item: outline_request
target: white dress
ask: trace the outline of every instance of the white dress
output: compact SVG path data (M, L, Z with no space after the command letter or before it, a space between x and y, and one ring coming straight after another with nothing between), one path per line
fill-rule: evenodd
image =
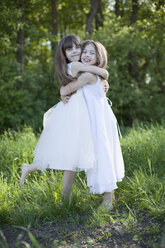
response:
M117 182L120 182L124 176L124 166L122 154L119 139L117 125L117 121L115 116L108 102L102 86L101 81L99 77L97 77L97 82L93 85L88 84L83 87L84 94L86 99L90 117L93 137L95 153L96 155L96 161L92 169L88 170L87 175L87 184L90 188L90 192L94 194L101 194L105 192L110 192L117 188Z
M92 136L89 114L88 111L82 88L72 95L68 103L64 104L62 101L60 102L45 113L44 118L44 128L38 142L33 154L34 158L33 162L39 170L54 169L64 170L79 171L83 170L86 171L94 166L95 157ZM68 74L72 75L71 74L71 62L68 66Z

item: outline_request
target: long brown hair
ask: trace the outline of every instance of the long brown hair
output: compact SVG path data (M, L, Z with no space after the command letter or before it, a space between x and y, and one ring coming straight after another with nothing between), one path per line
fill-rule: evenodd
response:
M74 35L67 35L60 41L57 52L56 57L56 73L59 80L62 84L62 85L66 85L75 78L67 74L67 63L69 62L66 57L66 49L71 48L72 48L73 44L77 45L81 45L81 41L80 38Z
M101 68L106 68L107 64L107 52L105 48L100 42L96 42L92 40L87 40L83 42L81 48L81 56L82 56L83 51L87 45L92 44L93 44L93 45L95 48L96 52L96 56L97 60L95 65Z

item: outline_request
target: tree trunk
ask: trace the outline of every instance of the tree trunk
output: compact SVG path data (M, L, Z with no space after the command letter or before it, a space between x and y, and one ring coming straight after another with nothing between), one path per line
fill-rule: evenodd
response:
M155 2L156 6L157 11L158 10L165 5L164 0L159 0L156 4Z
M51 45L52 45L53 56L54 74L54 82L56 81L55 72L55 57L57 45L57 41L56 40L58 32L58 26L57 11L57 2L56 0L52 0L52 33L54 36L54 42L53 40Z
M115 13L116 17L119 17L120 15L120 0L115 0Z
M98 11L95 18L96 24L96 30L100 29L99 28L99 27L103 27L103 20L104 18L102 10L102 4L101 0L99 2Z
M18 7L21 12L21 16L19 22L20 20L20 25L21 25L17 33L17 41L18 45L17 54L17 61L20 65L19 70L20 73L22 73L24 69L24 30L23 26L24 22L24 0L19 0L19 7Z
M91 4L91 6L89 14L87 15L86 24L86 33L91 35L92 34L93 20L96 16L98 12L99 8L99 3L100 5L101 0L90 0Z
M136 23L136 22L138 18L138 13L139 5L138 0L132 0L132 12L131 21L131 25L135 23Z

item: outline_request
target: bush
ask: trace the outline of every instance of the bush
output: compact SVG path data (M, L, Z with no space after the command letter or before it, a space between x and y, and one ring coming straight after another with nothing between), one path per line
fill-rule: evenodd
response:
M165 115L165 107L164 88L165 84L164 80L165 76L164 64L165 60L163 36L163 32L160 31L163 27L163 23L160 16L159 22L156 18L153 22L146 22L146 20L137 22L134 26L123 26L118 19L107 22L107 25L93 36L93 40L99 40L107 48L109 64L108 62L109 78L109 83L111 88L108 94L113 103L113 109L118 118L119 122L121 122L125 125L129 126L138 121L149 122L151 121L156 122L156 121L160 122Z
M17 69L17 64L13 62L14 60L9 63L8 58L4 58L0 61L3 65L0 72L1 76L0 81L0 114L1 116L0 120L1 130L8 128L16 129L20 126L25 124L30 125L36 129L42 128L42 119L44 112L59 101L59 85L54 86L53 82L52 73L50 69L43 73L40 65L36 65L31 68L27 68L24 72L24 74L18 76Z

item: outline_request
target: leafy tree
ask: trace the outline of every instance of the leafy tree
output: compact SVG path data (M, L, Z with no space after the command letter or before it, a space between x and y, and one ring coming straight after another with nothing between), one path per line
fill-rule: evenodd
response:
M6 128L15 128L19 125L28 124L38 128L42 126L42 115L47 109L59 101L59 82L53 78L55 64L54 59L57 42L65 35L69 33L73 33L80 36L82 39L86 39L86 22L91 9L91 2L84 0L73 0L69 1L65 0L36 0L7 0L1 2L1 8L0 15L1 19L0 28L0 112L1 116L0 123L2 130ZM164 69L165 55L164 35L165 11L164 1L158 0L150 1L137 0L103 1L91 1L94 4L98 3L98 8L94 16L89 23L91 30L90 38L97 40L104 44L107 49L109 65L108 69L110 74L109 81L111 88L108 94L113 103L113 109L118 118L118 120L126 125L131 125L138 121L160 121L165 116L164 83L165 73ZM19 73L20 69L20 63L24 69L22 74ZM21 37L18 44L18 36Z

